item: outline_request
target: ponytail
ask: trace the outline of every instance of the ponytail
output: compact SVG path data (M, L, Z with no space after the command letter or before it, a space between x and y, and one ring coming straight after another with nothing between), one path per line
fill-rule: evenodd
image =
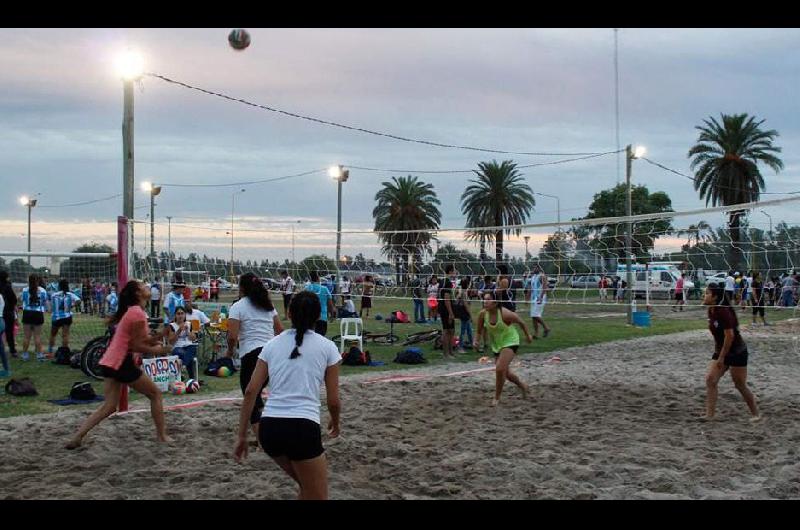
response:
M294 296L290 304L289 309L292 325L295 330L295 346L290 355L290 359L294 359L301 355L298 348L302 346L303 339L306 332L312 329L321 315L321 306L318 295L310 291L304 291Z
M29 303L31 306L35 306L39 304L39 291L38 293L40 283L39 276L35 274L30 274L28 282L29 296Z

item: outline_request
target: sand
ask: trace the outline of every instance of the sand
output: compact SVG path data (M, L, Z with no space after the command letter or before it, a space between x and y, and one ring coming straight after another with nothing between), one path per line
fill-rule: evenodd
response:
M517 388L508 383L499 408L490 407L494 386L494 372L480 371L451 376L446 373L486 368L478 362L404 371L402 375L418 374L419 379L366 384L368 380L389 376L385 371L342 378L342 437L326 444L330 465L330 494L332 499L672 499L775 499L800 498L800 384L800 357L797 322L742 331L751 351L749 380L765 419L751 424L746 406L727 377L721 382L717 422L699 422L705 395L704 378L712 343L707 331L694 331L519 357L516 369L535 391L526 402ZM58 413L0 420L0 440L5 456L0 463L0 499L292 499L297 488L263 452L253 450L245 463L236 465L231 457L239 411L237 402L218 402L199 407L166 412L169 432L176 440L171 446L156 443L150 414L140 413L110 418L89 434L83 447L69 452L61 447L91 409L65 410Z

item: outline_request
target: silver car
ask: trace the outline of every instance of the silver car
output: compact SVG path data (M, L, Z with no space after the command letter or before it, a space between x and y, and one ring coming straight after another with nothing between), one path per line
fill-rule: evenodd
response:
M570 284L571 287L574 288L586 289L597 288L600 281L600 275L579 275L574 277Z

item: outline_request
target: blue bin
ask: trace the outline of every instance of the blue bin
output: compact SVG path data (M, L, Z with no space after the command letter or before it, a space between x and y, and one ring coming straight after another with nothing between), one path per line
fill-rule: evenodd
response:
M641 327L650 327L650 313L645 311L641 311L637 312L633 312L632 317L633 325Z

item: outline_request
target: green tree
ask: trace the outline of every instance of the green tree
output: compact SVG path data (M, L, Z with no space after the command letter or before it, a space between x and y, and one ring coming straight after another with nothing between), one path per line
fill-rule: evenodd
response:
M431 184L420 181L415 177L410 175L406 177L392 177L392 182L383 182L382 187L375 195L376 205L373 210L375 220L374 229L383 245L382 253L395 261L396 270L399 274L401 261L405 266L405 270L414 273L416 266L422 259L423 254L431 252L430 242L434 238L430 232L439 228L441 221L440 202ZM399 231L419 231L423 232L401 232Z
M97 280L105 282L116 281L117 275L116 258L112 256L107 258L95 257L71 257L63 261L60 266L60 272L59 276L66 279L70 282L75 283L80 281L84 278L94 278ZM104 244L93 242L81 245L72 251L78 253L114 253L115 251L111 246ZM134 270L136 270L136 265L134 260Z
M615 223L610 224L586 225L576 232L576 235L586 235L593 250L606 257L614 256L624 259L626 243L625 224ZM651 221L640 221L632 224L632 252L637 256L648 254L652 249L657 238L672 232L672 221L668 218ZM627 198L627 186L623 183L595 194L588 213L583 219L591 219L613 217L620 211L624 211ZM665 192L655 192L651 194L645 185L631 187L631 194L632 215L672 212L671 200Z
M516 169L516 164L508 159L499 164L495 161L478 163L479 168L475 173L478 178L470 180L470 184L464 191L461 197L461 211L467 218L466 227L473 229L480 226L490 226L501 227L526 223L535 205L532 189L524 182L522 174ZM496 263L501 263L503 259L503 235L513 233L519 237L521 229L505 229L501 228L494 233ZM466 236L467 240L477 240L484 243L490 239L488 234L469 229Z
M725 206L756 201L766 186L758 166L759 162L764 163L777 173L784 168L783 161L772 153L781 153L781 148L773 145L773 140L780 135L774 130L762 131L761 126L765 120L759 121L745 113L732 115L721 114L721 124L714 117L704 120L704 125L694 127L700 131L697 142L689 151L687 156L691 159L690 168L695 171L694 186L701 199L705 199L706 204ZM745 211L737 210L729 213L730 249L730 263L733 268L739 268L742 256L741 247L740 220Z

